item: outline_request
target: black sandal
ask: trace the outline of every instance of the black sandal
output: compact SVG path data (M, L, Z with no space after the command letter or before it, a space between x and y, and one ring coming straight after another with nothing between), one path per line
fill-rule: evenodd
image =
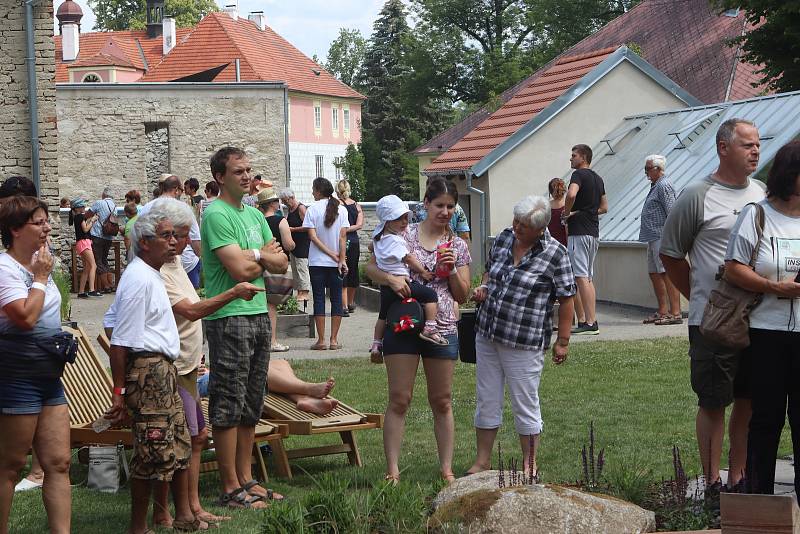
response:
M250 509L256 503L264 500L262 496L250 494L248 491L243 488L238 488L228 493L223 493L213 504L217 506L238 509Z
M247 492L248 495L255 497L261 500L272 501L280 502L285 500L285 496L275 497L275 492L271 489L267 488L266 491L267 492L266 497L261 495L257 493L253 493L249 490L260 484L257 480L253 479L244 484L241 489Z

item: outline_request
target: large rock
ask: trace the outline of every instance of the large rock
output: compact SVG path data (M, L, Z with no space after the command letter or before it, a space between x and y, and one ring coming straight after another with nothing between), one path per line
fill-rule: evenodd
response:
M656 526L654 513L632 504L606 495L590 494L555 485L535 485L498 489L498 471L487 471L459 479L441 491L433 502L434 512L431 524L457 523L461 525L461 531L471 533L536 534L604 534L617 534L653 532Z

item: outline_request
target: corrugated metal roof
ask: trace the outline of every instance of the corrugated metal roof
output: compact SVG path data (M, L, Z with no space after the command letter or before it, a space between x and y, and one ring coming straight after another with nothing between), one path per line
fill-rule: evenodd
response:
M800 91L732 102L629 117L612 132L616 138L609 143L601 142L595 149L593 168L604 180L610 211L600 219L600 238L603 243L637 242L638 238L640 212L650 184L643 173L644 158L652 154L661 154L667 158L667 175L678 194L688 185L712 173L718 166L715 142L716 131L721 123L730 118L737 117L753 121L758 128L761 138L761 154L757 174L770 163L779 148L800 134Z

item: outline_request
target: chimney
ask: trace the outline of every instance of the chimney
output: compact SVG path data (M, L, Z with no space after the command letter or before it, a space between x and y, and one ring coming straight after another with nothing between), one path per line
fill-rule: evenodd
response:
M226 5L222 10L229 15L235 21L239 19L238 3L236 4L232 4Z
M171 17L165 17L163 20L163 30L162 34L163 40L163 55L167 55L174 47L176 43L176 26L175 19Z
M261 31L265 31L267 25L266 22L266 18L263 11L257 11L249 13L248 19L256 24L256 25Z
M78 24L73 22L64 22L61 27L62 37L62 57L63 61L73 61L78 57L79 49L79 38L80 32Z

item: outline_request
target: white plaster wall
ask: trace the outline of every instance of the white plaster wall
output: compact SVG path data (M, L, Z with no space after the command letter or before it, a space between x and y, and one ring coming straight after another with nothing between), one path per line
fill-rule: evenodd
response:
M561 177L568 171L571 146L582 143L593 147L627 115L685 107L686 104L627 62L622 62L559 113L549 122L495 164L488 172L491 184L490 233L495 234L512 223L511 208L523 196L531 194L547 195L547 182L554 177Z
M315 156L319 155L323 156L323 176L329 180L335 185L337 181L336 176L336 169L333 164L334 159L345 155L347 145L335 144L289 142L290 164L290 185L297 199L306 204L314 201L311 192L313 180L317 178Z

